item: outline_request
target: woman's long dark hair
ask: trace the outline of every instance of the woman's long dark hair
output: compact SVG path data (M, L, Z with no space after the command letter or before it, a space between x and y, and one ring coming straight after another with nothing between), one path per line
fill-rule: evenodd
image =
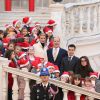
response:
M79 63L82 67L81 62L81 60L84 59L86 60L87 64L86 66L89 67L91 67L89 60L87 56L82 56L81 58L80 56Z

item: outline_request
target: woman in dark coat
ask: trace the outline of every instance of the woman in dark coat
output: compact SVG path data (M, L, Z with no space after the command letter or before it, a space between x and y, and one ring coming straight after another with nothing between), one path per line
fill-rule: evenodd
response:
M86 78L84 77L89 76L90 72L93 72L93 68L92 70L89 60L87 56L84 56L80 57L79 61L79 65L77 67L75 72L76 74L80 74L82 78Z

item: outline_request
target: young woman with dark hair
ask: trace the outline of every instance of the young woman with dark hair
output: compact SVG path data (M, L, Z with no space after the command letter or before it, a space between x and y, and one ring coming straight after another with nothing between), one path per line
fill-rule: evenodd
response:
M93 72L93 68L92 70L89 60L87 56L82 56L82 58L81 56L79 60L79 64L76 68L75 74L76 72L76 74L80 74L82 78L86 78L84 77L89 76L90 72Z

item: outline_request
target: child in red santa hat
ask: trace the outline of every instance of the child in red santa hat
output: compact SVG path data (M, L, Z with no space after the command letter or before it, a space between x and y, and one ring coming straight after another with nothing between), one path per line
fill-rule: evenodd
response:
M16 38L24 38L25 36L29 36L29 35L28 31L26 27L23 27L21 30L21 32L17 34Z
M94 87L95 89L95 82L99 77L99 73L97 72L90 72L90 78L92 82L92 84Z
M47 27L51 29L53 32L54 30L56 25L57 25L55 21L51 19L47 22L47 26L45 26L43 30L44 32Z
M54 71L54 75L56 80L60 80L60 71L57 65L54 65L55 69Z
M8 43L9 43L11 39L8 37L8 33L4 33L4 36L2 40L3 44L3 46L6 50L7 49Z
M11 39L15 39L16 35L15 30L14 32L14 28L12 24L7 24L5 25L6 29L5 33L7 33L7 37L9 37Z
M38 39L37 31L38 32L36 28L35 27L31 27L30 30L31 30L30 39L31 46L33 46L36 42L40 41Z
M5 25L6 31L6 33L11 34L9 33L14 32L14 28L12 24L7 24Z
M29 37L27 36L26 37L25 35L24 40L25 41L18 43L19 47L20 45L23 52L27 52L29 49L30 45L29 41Z
M45 30L45 32L44 32L47 36L47 43L48 49L53 48L53 37L54 39L52 32L53 34L53 31L47 27Z
M16 34L20 34L21 22L22 21L19 21L18 19L13 21L13 26L15 30Z
M65 83L69 83L69 74L71 73L64 71L66 72L63 72L62 76L61 74L61 81Z
M42 33L41 28L41 24L39 22L35 22L34 25L37 30L37 34L38 36Z
M26 27L28 31L29 34L30 32L30 26L32 22L32 18L27 16L22 19L22 24L23 22L24 27Z
M47 64L48 71L49 69L50 78L55 78L55 74L54 73L55 69L55 65L49 62Z

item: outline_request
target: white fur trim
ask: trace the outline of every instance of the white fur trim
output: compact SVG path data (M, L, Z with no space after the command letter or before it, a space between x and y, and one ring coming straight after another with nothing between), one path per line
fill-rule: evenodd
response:
M90 78L94 77L97 78L99 78L95 75L91 75Z
M29 18L29 21L25 24L29 24L32 20L32 18Z
M40 67L43 65L41 63L37 65Z
M63 74L65 75L61 75L61 77L68 77L69 79L69 75Z
M4 46L7 46L9 44L7 43L3 43Z
M35 30L36 30L38 29L34 28L33 27L32 32Z
M19 22L22 23L20 22L22 21L17 21L14 26L15 28L16 26Z
M19 65L21 66L19 67L24 67L28 65L29 64L29 60L27 63Z
M40 25L39 23L37 24L35 24L35 26Z
M25 56L26 54L27 53L23 53L19 58L19 59Z
M55 23L53 24L47 24L47 26L53 26L58 24Z
M44 62L44 66L45 65L49 62L46 62L48 61Z
M47 68L49 69L50 68L54 68L54 66L48 66Z
M20 47L23 49L29 49L29 47Z
M60 73L60 71L59 70L55 70L54 73L58 73L56 72Z

